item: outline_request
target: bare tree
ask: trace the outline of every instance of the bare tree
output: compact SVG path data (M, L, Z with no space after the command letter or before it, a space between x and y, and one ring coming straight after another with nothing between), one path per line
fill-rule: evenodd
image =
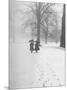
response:
M49 20L49 26L48 24L49 28L48 26L49 31L48 29L50 35L51 33L51 31L54 32L53 35L55 37L55 41L57 44L58 40L58 36L57 38L58 34L58 27L57 23L58 25L57 17L57 15L58 17L57 12L55 12L49 17L48 22ZM51 28L52 30L50 30Z
M60 46L65 48L65 3L63 6L63 10L62 23L62 30L61 35Z
M27 11L25 12L27 14L27 16L30 15L30 18L28 17L28 20L24 23L26 27L29 25L31 26L31 25L34 25L34 29L37 30L37 39L40 42L40 31L41 31L41 29L45 30L45 37L46 38L45 41L47 43L47 36L48 36L48 18L50 15L51 14L55 11L52 10L52 8L51 9L52 5L55 5L53 3L51 4L51 3L33 2L33 3L31 3L30 5L26 5L27 8L28 8L28 12ZM45 25L44 25L44 21L46 24L47 25L47 29L45 30ZM33 17L31 18L31 17ZM32 16L31 16L32 15Z

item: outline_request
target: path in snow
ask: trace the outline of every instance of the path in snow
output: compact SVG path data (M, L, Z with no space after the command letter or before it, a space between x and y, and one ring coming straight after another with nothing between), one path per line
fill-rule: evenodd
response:
M41 48L40 53L37 54L37 64L35 66L34 73L36 71L35 75L36 73L36 79L35 79L37 83L36 86L39 87L40 85L40 87L44 86L42 87L49 86L63 86L64 84L64 82L65 78L64 80L65 76L64 74L65 72L64 68L65 69L64 65L65 67L65 63L64 59L65 61L64 53L65 55L64 51L55 49L56 48L45 47L43 48Z
M10 65L10 87L15 88L21 88L34 87L38 87L53 86L58 86L65 85L65 52L64 50L60 50L55 48L50 47L42 46L39 52L40 53L35 53L35 51L32 55L29 50L28 39L27 41L23 40L22 42L12 43L10 45L10 63L9 61Z

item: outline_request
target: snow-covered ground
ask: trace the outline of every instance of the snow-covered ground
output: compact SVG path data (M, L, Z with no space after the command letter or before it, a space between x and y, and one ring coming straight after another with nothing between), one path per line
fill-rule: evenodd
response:
M29 43L28 41L30 40L26 39L24 39L17 42L13 43L10 43L10 55L9 53L10 57L10 63L9 61L10 65L9 64L10 68L10 88L24 88L37 87L58 86L64 86L65 84L65 50L61 48L55 48L55 45L54 47L48 46L47 46L43 44L42 45L39 52L37 53L33 52L31 55L31 52L29 50Z

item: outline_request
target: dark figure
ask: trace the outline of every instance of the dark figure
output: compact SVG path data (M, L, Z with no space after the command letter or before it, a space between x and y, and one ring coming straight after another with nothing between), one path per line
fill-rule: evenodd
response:
M34 40L30 40L29 43L30 41L30 48L31 54L34 50Z
M35 50L37 53L39 49L40 51L40 42L36 41L34 42L36 42L35 45Z

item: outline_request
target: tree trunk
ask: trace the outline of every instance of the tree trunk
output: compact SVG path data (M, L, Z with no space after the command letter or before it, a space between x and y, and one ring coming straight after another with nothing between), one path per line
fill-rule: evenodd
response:
M65 48L65 3L63 7L63 11L62 22L62 30L61 35L60 46Z
M45 42L47 45L48 33L48 14L47 16L47 23L46 21L47 25L47 30L45 32Z
M41 42L40 41L40 3L38 3L37 8L37 41Z
M57 33L58 35L57 30L57 14L56 16L56 45L58 42L58 40Z

